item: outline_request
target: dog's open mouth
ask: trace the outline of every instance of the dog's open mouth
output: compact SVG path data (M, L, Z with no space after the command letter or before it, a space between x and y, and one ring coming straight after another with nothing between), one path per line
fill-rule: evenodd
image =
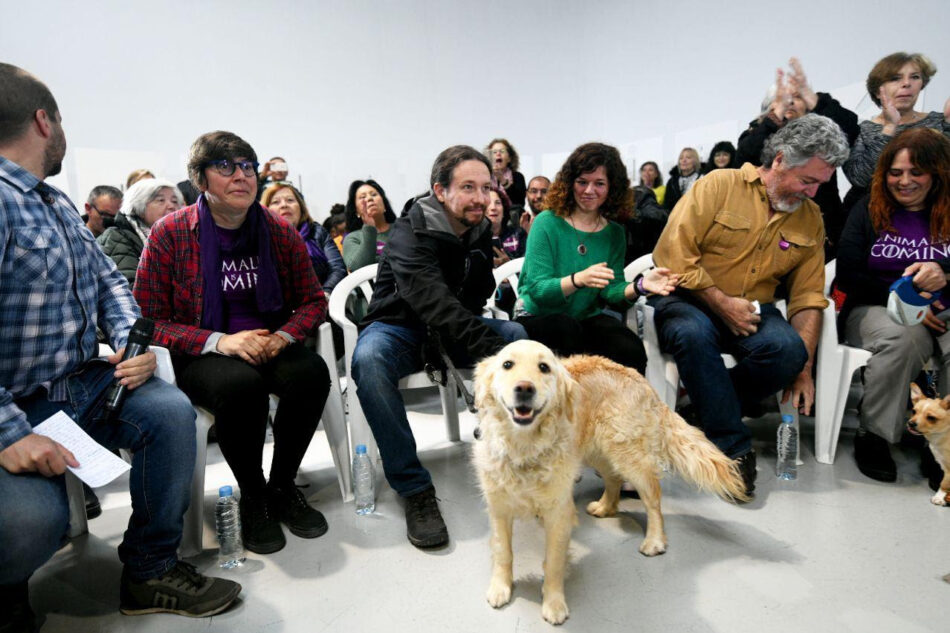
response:
M508 408L514 422L520 425L528 425L533 422L537 414L537 410L529 406L523 405L519 405L512 408Z
M914 435L918 435L918 436L922 435L922 433L918 431L916 427L912 427L911 425L907 425L906 427L908 431L909 432Z

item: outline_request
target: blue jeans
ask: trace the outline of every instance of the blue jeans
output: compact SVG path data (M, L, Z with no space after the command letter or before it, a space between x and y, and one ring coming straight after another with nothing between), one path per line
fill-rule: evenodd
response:
M415 442L398 385L400 379L423 368L422 350L426 337L424 330L375 321L360 333L352 361L352 373L357 386L357 397L378 446L382 459L384 472L390 485L400 496L409 497L432 486L431 476L419 461ZM482 321L508 342L527 338L524 328L518 323L481 317Z
M738 458L752 450L750 431L742 421L742 406L759 402L767 396L789 386L807 362L807 351L800 336L772 304L761 304L761 319L757 332L749 336L735 336L722 321L705 307L677 295L650 298L662 351L673 354L682 381L698 414L706 435L729 457ZM727 370L720 355L724 352L733 355L738 364Z
M102 403L113 378L113 366L102 362L92 362L68 379L68 399L64 402L50 402L44 389L15 401L34 426L61 409L99 443L111 449L130 448L133 456L130 477L132 515L119 550L119 556L132 580L144 580L162 575L175 564L183 527L183 515L188 506L195 455L195 412L188 398L174 386L154 377L129 393L117 422L105 423L100 416ZM26 581L35 570L53 555L63 542L68 526L68 506L63 475L48 478L35 473L12 474L0 467L0 585Z

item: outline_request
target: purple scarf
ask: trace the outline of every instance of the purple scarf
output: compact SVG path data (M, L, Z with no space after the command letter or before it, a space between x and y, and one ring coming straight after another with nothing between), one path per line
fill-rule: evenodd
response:
M306 221L299 227L298 231L304 242L311 260L315 269L322 269L328 266L328 260L324 252L313 235L312 222Z
M199 245L203 291L201 327L217 332L224 332L227 322L221 282L222 259L215 224L204 194L197 198L197 207L199 223ZM254 247L256 242L259 265L256 289L257 308L265 317L282 309L283 303L280 282L271 252L270 233L264 209L257 201L249 207L245 221L241 228L238 247Z

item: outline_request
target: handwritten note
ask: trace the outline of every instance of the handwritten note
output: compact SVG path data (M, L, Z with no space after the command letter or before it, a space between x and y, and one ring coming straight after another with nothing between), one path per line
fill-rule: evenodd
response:
M60 411L33 428L33 432L51 438L62 445L73 453L80 465L78 468L68 467L74 474L91 487L103 486L131 468L127 463L99 444L87 434L64 412Z

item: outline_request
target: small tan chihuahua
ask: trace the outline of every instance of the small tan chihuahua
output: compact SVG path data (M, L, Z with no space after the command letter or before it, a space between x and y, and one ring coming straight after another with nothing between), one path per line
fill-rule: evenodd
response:
M914 412L907 423L908 429L911 433L925 436L928 441L931 450L944 472L944 476L937 491L931 499L932 504L944 506L950 505L950 395L940 399L927 398L916 384L911 383L911 400L913 404Z

